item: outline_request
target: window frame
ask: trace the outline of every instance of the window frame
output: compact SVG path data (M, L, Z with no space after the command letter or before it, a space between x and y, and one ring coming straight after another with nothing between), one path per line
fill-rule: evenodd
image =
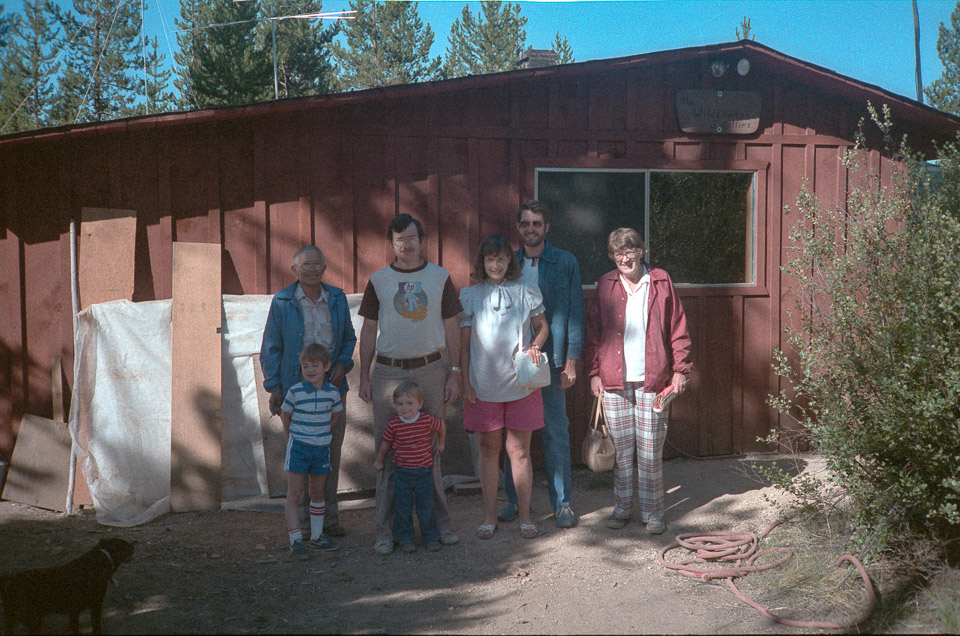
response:
M650 174L654 172L749 173L754 175L752 191L753 206L751 224L752 228L752 251L753 283L700 284L688 283L677 283L676 288L681 296L768 296L767 276L769 267L766 246L767 216L767 181L770 163L762 161L726 161L712 160L690 161L658 161L639 163L632 161L582 158L578 159L526 158L522 161L526 190L530 194L523 199L536 198L538 187L538 175L539 171L600 172L631 172L644 173L645 187L644 236L649 237ZM585 290L595 289L596 284L582 285Z

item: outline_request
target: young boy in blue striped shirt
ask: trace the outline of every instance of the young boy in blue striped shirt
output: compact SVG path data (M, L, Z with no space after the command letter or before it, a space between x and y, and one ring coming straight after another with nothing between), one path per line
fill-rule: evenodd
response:
M302 536L297 508L302 494L304 475L308 477L310 504L311 537L309 545L313 549L330 551L338 548L323 532L325 509L324 489L327 475L332 471L328 451L332 438L331 427L339 426L343 407L338 389L324 379L331 366L331 354L324 346L314 343L305 347L299 356L303 380L289 390L283 403L281 419L287 439L285 466L287 474L287 491L285 505L285 515L292 555L301 560L309 558Z

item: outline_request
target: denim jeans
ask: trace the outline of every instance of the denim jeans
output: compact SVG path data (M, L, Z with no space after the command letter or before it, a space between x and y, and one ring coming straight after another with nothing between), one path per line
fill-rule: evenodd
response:
M420 525L421 537L424 543L439 540L439 534L434 503L434 488L432 468L407 468L394 466L394 539L399 542L414 541L414 531L412 514L415 507Z
M571 466L569 432L569 422L566 412L565 391L560 389L560 368L552 368L551 385L541 389L544 411L545 427L539 430L546 468L549 494L551 503L555 512L561 508L570 506L571 490ZM518 499L513 481L509 457L505 457L504 472L504 488L509 502L516 506Z

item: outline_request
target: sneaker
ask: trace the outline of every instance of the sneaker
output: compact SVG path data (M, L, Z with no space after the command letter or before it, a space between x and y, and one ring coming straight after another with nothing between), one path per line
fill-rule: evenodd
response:
M338 545L324 534L322 534L316 539L311 539L308 546L312 549L324 551L334 551L338 549Z
M569 506L562 507L556 513L556 526L562 528L574 528L578 523L577 517Z
M611 515L605 522L606 527L611 529L618 530L623 528L627 524L628 519Z
M292 554L296 559L301 560L309 560L309 554L302 540L298 539L290 543L290 550Z
M441 550L441 544L438 540L434 540L427 543L427 550L431 552L437 552Z
M345 531L342 526L338 523L333 523L335 524L326 525L323 530L324 534L331 537L341 537L345 535Z
M394 543L392 539L383 539L376 542L374 546L374 551L379 555L388 555L392 553L394 549Z
M647 522L646 527L648 534L660 534L664 533L666 528L666 524L662 520L658 519L654 519Z
M519 514L519 509L517 504L507 503L498 513L498 520L502 522L509 522L518 518Z
M412 553L416 551L416 545L411 541L404 541L400 543L400 548L401 552L406 553Z
M459 543L460 540L457 534L452 531L448 530L442 530L440 534L439 542L444 545L453 545Z

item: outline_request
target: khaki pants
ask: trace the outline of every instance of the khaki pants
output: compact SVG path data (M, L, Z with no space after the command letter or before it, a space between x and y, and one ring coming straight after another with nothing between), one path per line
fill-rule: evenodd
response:
M449 365L445 357L419 368L407 370L376 363L371 374L371 385L374 427L375 454L379 449L387 422L396 415L393 403L393 392L400 383L410 380L417 383L422 389L424 396L423 410L441 419L445 419L444 390L449 374ZM394 480L393 450L386 457L384 469L378 474L376 484L376 541L393 540L392 524L393 520ZM433 452L433 474L436 514L438 528L442 532L450 530L450 515L442 484L440 455L434 445Z

